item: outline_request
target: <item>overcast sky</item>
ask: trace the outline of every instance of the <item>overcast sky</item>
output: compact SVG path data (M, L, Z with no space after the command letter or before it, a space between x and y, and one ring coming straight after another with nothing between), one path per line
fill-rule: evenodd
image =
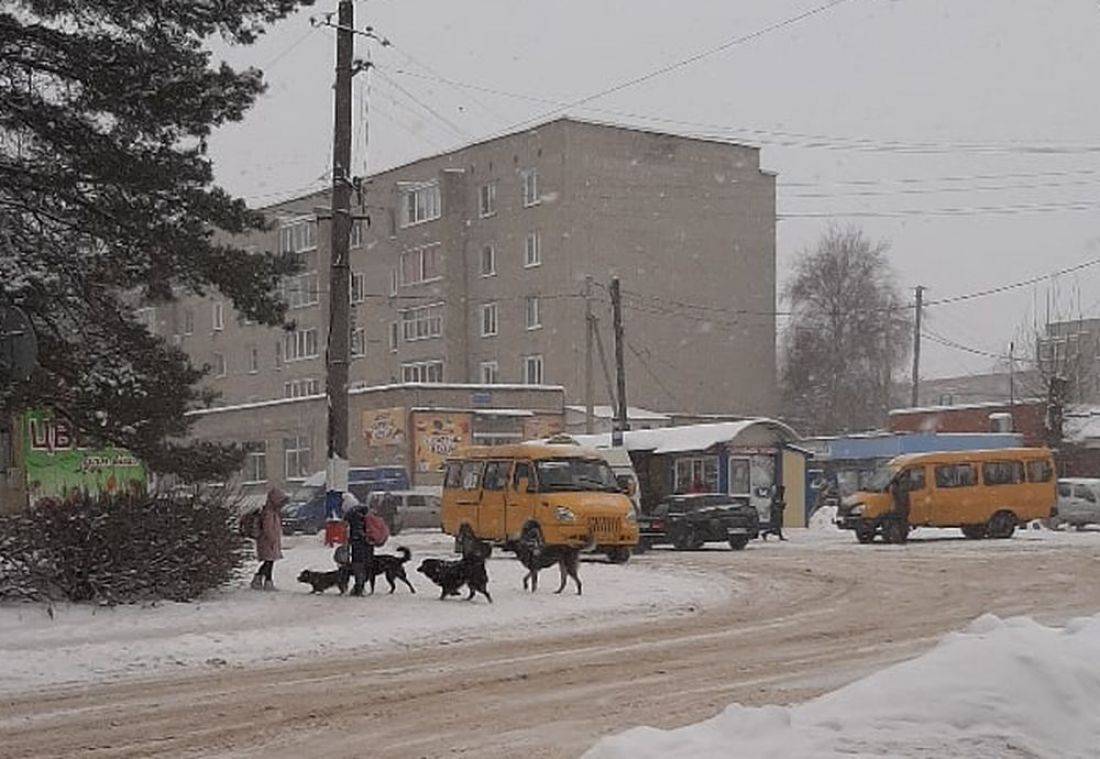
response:
M1095 0L845 0L833 8L567 111L571 115L694 134L731 137L762 146L762 166L779 174L779 281L785 281L793 257L816 239L829 220L859 225L871 237L888 241L900 286L926 285L929 302L982 291L1100 259L1100 4ZM682 0L674 4L625 0L371 0L356 3L357 26L372 25L394 45L371 50L377 69L355 85L359 96L368 88L370 113L366 165L372 172L464 144L729 42L824 4L825 0ZM234 64L263 68L271 89L241 123L221 130L211 142L219 183L259 206L321 186L331 157L333 31L310 26L308 17L337 9L335 0L324 0L276 26L258 45L217 52ZM1056 292L1057 312L1100 316L1100 264L1043 284L928 308L927 319L933 334L977 352L924 342L924 376L944 376L984 371L1017 333L1045 315L1048 290ZM356 165L362 169L364 135L358 130Z

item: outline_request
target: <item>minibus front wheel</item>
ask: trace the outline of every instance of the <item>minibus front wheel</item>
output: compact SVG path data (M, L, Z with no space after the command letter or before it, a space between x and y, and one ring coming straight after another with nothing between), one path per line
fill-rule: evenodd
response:
M1003 510L995 513L990 519L988 525L988 533L991 538L1000 539L1010 538L1014 534L1017 524L1017 520L1014 512Z
M866 544L873 542L877 531L875 524L867 521L860 521L854 529L855 534L859 543Z

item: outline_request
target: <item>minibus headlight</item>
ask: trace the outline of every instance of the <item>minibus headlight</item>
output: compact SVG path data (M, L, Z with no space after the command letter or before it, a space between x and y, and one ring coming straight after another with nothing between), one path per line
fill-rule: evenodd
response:
M633 508L630 508L627 512L625 519L628 524L636 524L637 520L637 516Z
M849 509L849 515L854 517L858 517L862 516L864 509L864 504L858 504Z
M570 509L559 505L556 509L556 515L557 521L564 523L574 523L576 518L574 512Z

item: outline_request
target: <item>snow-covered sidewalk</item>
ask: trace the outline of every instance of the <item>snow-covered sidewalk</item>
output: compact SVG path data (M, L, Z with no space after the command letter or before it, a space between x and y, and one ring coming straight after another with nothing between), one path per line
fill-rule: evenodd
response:
M846 687L798 706L749 708L733 705L711 720L675 730L639 728L600 741L584 759L700 759L737 757L799 759L878 757L1042 757L1072 759L1100 756L1100 615L1071 621L1065 628L1049 628L1027 618L1000 619L987 615L976 620L965 631L948 636L939 646L921 657L886 669Z
M585 561L581 567L584 596L573 595L571 583L561 596L552 594L559 580L556 567L543 572L538 594L524 593L521 584L524 568L509 554L497 554L488 564L493 601L438 600L439 590L415 569L425 557L454 558L451 540L436 532L412 532L394 537L383 552L392 553L401 544L414 552L405 570L418 592L413 596L401 582L392 596L384 577L378 578L375 597L340 597L334 589L323 595L309 595L309 587L295 582L301 568L332 569L332 549L323 547L318 537L295 537L284 542L285 559L275 564L276 593L248 591L245 578L234 588L197 603L105 608L64 605L54 607L52 619L42 605L0 605L0 693L8 694L37 688L196 671L200 669L282 661L355 649L361 650L531 635L532 629L542 633L578 631L651 617L682 613L724 600L730 592L729 582L712 574L662 567L645 560L619 565Z

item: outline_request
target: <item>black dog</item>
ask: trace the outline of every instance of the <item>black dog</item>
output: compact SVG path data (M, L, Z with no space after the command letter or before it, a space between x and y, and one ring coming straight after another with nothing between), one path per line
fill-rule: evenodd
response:
M368 567L368 575L370 586L370 591L373 595L375 588L375 579L380 575L384 575L390 586L390 594L396 590L395 579L402 580L412 593L416 592L408 579L403 565L411 559L411 553L407 547L398 547L398 551L401 555L400 557L392 555L375 555Z
M298 582L311 585L313 593L323 593L331 587L337 587L341 595L346 593L351 571L344 566L338 569L326 572L318 572L306 569L301 572L297 578Z
M493 600L487 589L488 577L483 556L476 554L469 554L458 560L424 559L417 570L441 588L440 601L451 595L457 596L464 585L468 586L469 592L466 600L473 600L476 591L482 593L491 604Z
M555 592L560 594L566 586L567 580L571 576L576 586L577 596L582 594L582 584L578 576L580 548L565 546L532 546L528 543L518 542L513 548L517 558L528 571L523 580L523 586L526 591L530 580L531 592L537 591L538 579L540 570L557 565L560 572L560 586Z

